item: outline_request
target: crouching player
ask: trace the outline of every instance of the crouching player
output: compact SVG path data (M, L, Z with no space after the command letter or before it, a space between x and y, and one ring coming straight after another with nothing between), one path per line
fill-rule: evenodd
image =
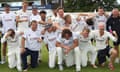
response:
M110 59L109 66L110 70L114 70L114 66L113 65L114 61L117 56L117 52L114 48L110 48L108 45L108 42L107 41L109 37L112 41L117 41L117 35L115 31L113 31L113 35L106 31L105 32L104 26L105 24L101 22L98 24L98 27L99 29L92 32L92 35L94 35L94 38L96 42L96 47L98 51L98 55L97 58L98 56L98 61L101 66L104 66L106 60L106 56L110 57Z
M22 32L20 33L19 31L19 33L14 31L13 29L9 29L5 35L3 37L1 41L3 43L7 41L8 49L8 60L9 68L13 68L17 67L18 71L21 71L22 70L21 65L20 51L19 42L19 36L23 34Z
M79 72L81 68L80 65L80 60L79 62L80 56L80 54L78 44L78 40L76 36L68 29L64 29L62 32L62 33L57 39L56 45L57 49L58 59L59 70L61 70L62 72L63 68L62 63L63 65L62 61L63 63L63 57L65 60L66 66L69 67L73 65L74 63L74 50L75 52L75 57L76 71Z
M94 46L92 45L91 40L93 37L90 33L90 30L86 27L85 26L81 33L78 34L79 46L81 53L81 65L84 67L88 66L87 65L88 57L88 53L90 55L89 59L93 68L97 68L96 64L95 66L96 55L97 57L97 52Z
M53 25L52 27L52 24L49 24L45 26L46 31L45 35L45 39L44 40L48 49L49 53L49 68L54 68L55 67L56 57L56 43L55 45L56 41L56 40L58 36L58 31L57 30L53 30L55 29Z

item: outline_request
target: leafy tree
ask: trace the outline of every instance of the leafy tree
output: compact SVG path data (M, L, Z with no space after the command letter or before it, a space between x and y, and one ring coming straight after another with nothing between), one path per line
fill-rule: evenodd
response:
M64 6L66 11L79 11L84 12L93 11L99 7L100 6L104 7L105 9L105 10L109 11L113 9L114 7L118 7L120 5L118 5L116 0L65 0L65 2Z

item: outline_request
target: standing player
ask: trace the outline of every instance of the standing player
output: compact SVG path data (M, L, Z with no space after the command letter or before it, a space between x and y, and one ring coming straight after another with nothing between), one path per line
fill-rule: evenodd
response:
M104 22L105 25L108 17L107 13L106 15L105 12L103 8L101 7L98 8L98 13L93 17L94 25L94 29L98 29L98 23L100 22ZM106 24L105 26L105 31L106 29Z
M9 29L17 30L16 29L16 24L15 19L16 21L15 14L12 12L10 12L10 7L7 3L4 8L5 10L5 12L1 15L2 23L3 27L2 25L2 33L5 34L8 30ZM3 64L5 59L6 53L7 42L4 42L3 45L3 49L2 47L3 51L2 49L3 53L2 60L3 58L2 62Z
M58 7L57 12L58 15L56 19L55 25L60 31L62 26L63 27L65 23L64 16L64 9L63 8L59 8Z
M40 19L40 15L39 15L37 6L33 5L32 8L32 13L30 17L30 22L32 22L34 20L38 22L38 24L39 24L41 17Z
M12 29L8 29L8 30L3 37L1 41L3 43L7 41L8 49L8 62L9 66L8 64L9 68L13 68L17 67L18 71L22 71L21 64L20 50L18 43L19 45L19 36L23 34L23 33L16 32Z
M80 65L80 60L79 62L80 56L80 51L79 50L77 37L68 29L64 29L62 32L62 33L57 39L56 45L57 49L58 59L59 70L61 70L62 72L63 68L63 61L65 57L65 62L67 67L69 67L73 65L74 63L74 59L73 61L74 57L74 53L73 53L75 50L75 57L76 71L79 72L81 68Z
M23 31L28 30L29 26L29 17L30 15L28 11L27 12L28 3L27 2L23 2L22 5L22 9L17 12L16 20L17 24L17 30L20 31L25 32Z
M104 66L106 60L106 56L110 57L109 67L111 71L112 69L113 71L114 67L113 64L115 59L117 56L117 51L113 48L111 48L109 47L107 41L109 37L112 41L117 41L117 35L115 31L113 31L113 35L106 31L105 30L104 28L105 24L103 23L99 23L98 26L99 30L96 30L92 32L92 36L93 35L96 42L96 47L98 51L98 55L97 58L98 56L98 61L101 66Z

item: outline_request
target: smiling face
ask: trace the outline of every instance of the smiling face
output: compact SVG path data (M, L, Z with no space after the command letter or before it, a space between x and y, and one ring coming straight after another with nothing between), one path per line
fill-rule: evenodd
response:
M118 17L119 15L119 10L117 9L113 9L112 12L113 17Z
M23 10L27 10L28 4L27 2L23 2L22 5Z
M4 9L6 13L9 13L10 9L10 7L5 7Z
M31 24L31 29L34 31L38 30L37 29L37 21L32 21Z
M64 10L63 9L59 9L58 11L58 15L61 17L65 16L64 15Z
M98 9L98 13L99 15L103 15L104 14L104 10L105 9L102 8Z
M88 37L90 31L89 28L85 27L82 32L83 37L86 38Z

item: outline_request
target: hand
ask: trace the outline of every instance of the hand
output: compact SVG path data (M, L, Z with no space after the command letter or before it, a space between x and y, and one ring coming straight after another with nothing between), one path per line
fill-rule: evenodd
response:
M63 48L67 49L71 49L70 48L69 46L63 46Z
M25 48L21 48L21 54L22 54L27 50Z
M45 34L46 30L42 30L41 33L43 36Z
M116 31L111 32L116 35L117 35Z
M11 31L8 31L6 34L5 38L6 36L6 38L11 35Z
M40 37L37 41L41 43L42 41L42 39Z
M66 54L67 54L71 51L70 47L69 49L67 49L63 52Z
M116 31L111 32L113 33L113 35L117 37L117 35Z

